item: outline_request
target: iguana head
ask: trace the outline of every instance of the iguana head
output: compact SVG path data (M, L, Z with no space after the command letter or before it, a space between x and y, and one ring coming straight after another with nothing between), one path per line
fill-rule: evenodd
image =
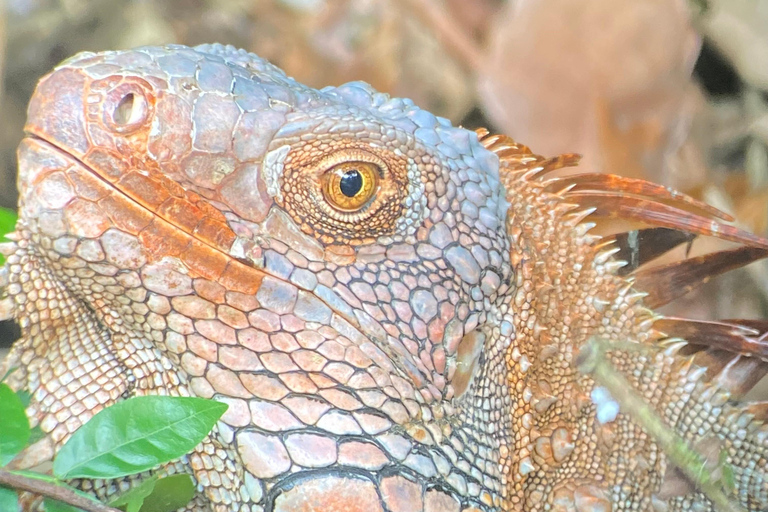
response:
M81 55L67 61L41 82L30 105L26 139L20 150L22 214L33 233L47 240L51 259L80 262L94 272L75 281L63 271L61 277L112 332L151 355L148 361L128 358L125 365L157 378L140 392L156 393L166 367L173 367L178 391L229 402L219 436L235 452L219 461L242 469L248 502L278 504L346 496L352 510L380 510L398 500L414 511L416 501L446 502L446 511L470 506L496 509L505 501L511 415L504 354L514 336L510 302L517 288L509 257L505 192L499 181L499 158L480 144L475 133L456 127L402 99L394 99L358 82L319 91L300 85L260 58L228 48L209 46L196 49L168 48ZM239 500L243 490L221 483L213 495ZM66 164L40 167L40 160L50 156Z

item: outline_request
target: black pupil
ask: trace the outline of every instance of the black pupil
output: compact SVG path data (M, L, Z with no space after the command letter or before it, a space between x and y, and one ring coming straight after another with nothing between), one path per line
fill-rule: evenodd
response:
M346 196L352 198L362 189L363 184L363 180L362 176L358 170L354 169L345 172L340 181L340 191Z

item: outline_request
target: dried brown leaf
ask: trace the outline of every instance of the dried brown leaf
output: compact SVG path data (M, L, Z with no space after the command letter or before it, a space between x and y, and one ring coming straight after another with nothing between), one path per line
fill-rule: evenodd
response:
M687 117L685 100L693 64L699 48L699 38L690 25L688 6L684 0L589 0L522 0L512 3L496 18L492 31L487 67L480 78L481 101L488 116L504 130L542 154L576 151L585 154L584 164L590 168L658 179L665 160L679 145Z

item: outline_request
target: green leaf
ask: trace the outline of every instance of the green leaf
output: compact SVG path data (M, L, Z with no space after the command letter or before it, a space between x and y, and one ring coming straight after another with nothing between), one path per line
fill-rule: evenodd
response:
M0 377L0 383L4 382L7 378L8 377L20 367L16 366L15 366L13 367L8 368L4 375L1 376L3 377Z
M139 396L116 404L101 411L76 431L58 453L53 463L53 474L63 480L75 478L97 478L114 479L148 470L186 454L202 441L227 408L226 404L206 399L189 397Z
M28 445L32 445L42 439L45 435L45 434L40 427L40 425L36 425L36 426L32 428L30 432L30 436L27 442Z
M19 512L20 510L17 492L14 490L6 487L0 486L0 510L10 512Z
M195 486L189 474L177 474L158 479L154 477L144 481L142 483L110 501L109 505L130 512L173 512L183 507L191 501L195 494Z
M196 490L195 485L190 475L184 474L176 474L158 480L153 491L145 501L143 506L141 507L140 512L173 512L185 506L193 499Z
M136 486L110 500L109 505L116 508L120 508L126 512L139 512L146 498L152 494L158 479L156 475L143 481Z
M51 483L67 487L70 487L53 476L28 470L14 470L9 472L11 473L42 481ZM84 492L82 494L87 496Z
M4 208L0 208L0 237L4 238L6 234L12 232L15 228L16 223L17 219L17 214L15 211ZM4 256L0 255L0 265L4 264L5 260Z
M719 454L719 462L722 472L722 480L725 491L731 494L736 488L736 479L732 465L728 463L728 454L727 450L721 450Z
M0 417L2 420L2 429L0 429L0 467L5 466L26 446L30 436L30 428L24 405L19 397L8 385L0 383Z
M28 391L24 390L18 390L20 391L16 391L16 395L18 396L22 403L25 409L28 407L31 400L31 395Z
M17 212L9 209L0 207L0 235L5 237L5 234L12 232L15 228L17 220Z
M44 498L44 512L83 512L82 509L73 506L54 499L48 498Z

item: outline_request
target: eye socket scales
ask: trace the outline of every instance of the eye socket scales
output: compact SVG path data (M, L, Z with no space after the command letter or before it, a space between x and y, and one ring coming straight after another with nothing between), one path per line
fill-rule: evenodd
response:
M279 194L275 196L277 202L293 219L303 232L316 237L324 244L338 244L355 246L374 242L379 236L391 236L397 232L399 220L405 210L405 200L409 193L408 158L402 153L362 140L346 139L316 140L291 148L284 160Z

